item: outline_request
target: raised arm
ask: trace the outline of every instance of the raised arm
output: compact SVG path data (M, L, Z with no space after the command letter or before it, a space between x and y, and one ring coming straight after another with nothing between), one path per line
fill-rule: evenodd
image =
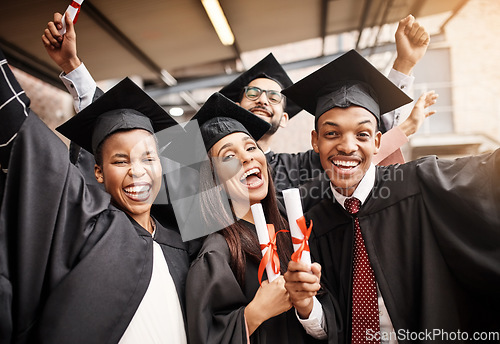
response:
M395 34L397 56L393 65L393 68L387 77L396 85L405 92L409 90L413 84L414 80L412 73L414 66L419 62L426 52L430 41L429 34L422 25L419 24L412 15L408 16L400 20L398 27ZM388 131L399 124L399 120L401 112L401 108L382 115L383 130Z
M80 59L77 54L76 39L76 33L73 23L68 17L64 17L66 24L67 30L65 34L61 35L58 30L62 27L63 16L59 13L54 13L54 20L48 23L42 36L42 41L50 58L64 71L59 75L62 81L73 98L75 111L78 112L93 102L98 94L95 81L90 74Z
M415 65L419 62L426 52L430 42L430 35L423 26L418 23L412 15L409 15L400 21L395 34L396 42L397 56L394 63L393 68L394 69L406 75L410 75Z

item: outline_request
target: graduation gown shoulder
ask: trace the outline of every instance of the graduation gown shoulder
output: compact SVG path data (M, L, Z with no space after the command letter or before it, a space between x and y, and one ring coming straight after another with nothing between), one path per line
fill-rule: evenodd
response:
M427 157L405 164L386 167L377 167L375 187L358 214L361 229L370 260L383 298L396 331L401 331L400 343L411 342L405 333L438 330L451 332L462 331L472 336L474 332L496 330L500 327L500 317L496 310L500 304L500 252L498 248L500 244L500 150L490 154L453 160L441 160L434 157ZM332 292L338 299L344 318L349 327L351 317L353 218L339 205L334 201L330 190L328 196L306 213L306 217L314 223L310 244L313 258L323 264L322 272Z
M266 154L267 161L273 172L273 179L278 195L285 189L297 187L305 181L318 175L322 170L319 154L315 153L312 149L308 151L294 154L286 153L276 153L272 151Z

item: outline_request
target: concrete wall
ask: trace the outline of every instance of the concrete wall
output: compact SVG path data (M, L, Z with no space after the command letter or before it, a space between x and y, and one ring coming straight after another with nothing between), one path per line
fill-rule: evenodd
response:
M453 89L454 124L456 133L483 133L500 143L500 5L500 1L494 0L470 0L446 26L446 35L450 48Z

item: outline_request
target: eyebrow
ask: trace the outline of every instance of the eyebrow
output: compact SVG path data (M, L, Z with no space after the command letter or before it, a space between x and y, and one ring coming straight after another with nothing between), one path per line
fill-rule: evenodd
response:
M148 150L146 151L141 155L144 156L156 155L156 151L152 150Z
M112 158L128 158L128 154L122 153L117 153L113 155Z
M226 148L233 146L233 143L231 142L227 142L229 143L224 144L219 150L217 154L218 155L220 155L221 151L225 149ZM252 140L253 139L249 136L244 136L242 139L242 141Z
M321 126L323 126L321 127L329 125L331 126L340 127L340 125L334 122L329 121L325 121ZM371 120L367 119L368 120L364 120L358 123L357 125L360 126L364 124L372 124Z
M339 125L337 123L329 121L324 121L326 122L323 122L321 126L324 127L322 126L327 126L327 125L339 127Z
M368 124L366 123L370 124L374 124L370 121L372 120L367 120L369 119L362 121L357 124L359 125Z

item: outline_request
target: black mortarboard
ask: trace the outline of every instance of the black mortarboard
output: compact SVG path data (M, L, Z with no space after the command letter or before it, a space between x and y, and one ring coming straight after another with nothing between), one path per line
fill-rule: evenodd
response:
M222 138L235 132L243 132L249 134L257 141L270 129L270 124L241 107L221 94L216 92L209 98L191 120L197 120L205 146L207 151L218 141Z
M353 49L282 91L287 97L316 117L316 120L325 112L335 107L348 107L352 105L357 105L363 107L369 111L376 117L379 124L381 115L400 107L412 101L409 97L381 73L369 62Z
M77 144L93 154L99 144L109 135L119 130L130 129L143 129L153 133L177 124L177 122L138 86L127 77L90 105L56 129Z
M240 102L243 95L243 89L252 81L258 78L267 78L277 82L283 89L293 85L292 81L283 68L277 61L272 53L271 53L248 70L239 75L238 77L229 84L220 90L219 92L234 102ZM285 111L289 116L290 119L297 114L301 109L295 104L287 99L286 104Z

